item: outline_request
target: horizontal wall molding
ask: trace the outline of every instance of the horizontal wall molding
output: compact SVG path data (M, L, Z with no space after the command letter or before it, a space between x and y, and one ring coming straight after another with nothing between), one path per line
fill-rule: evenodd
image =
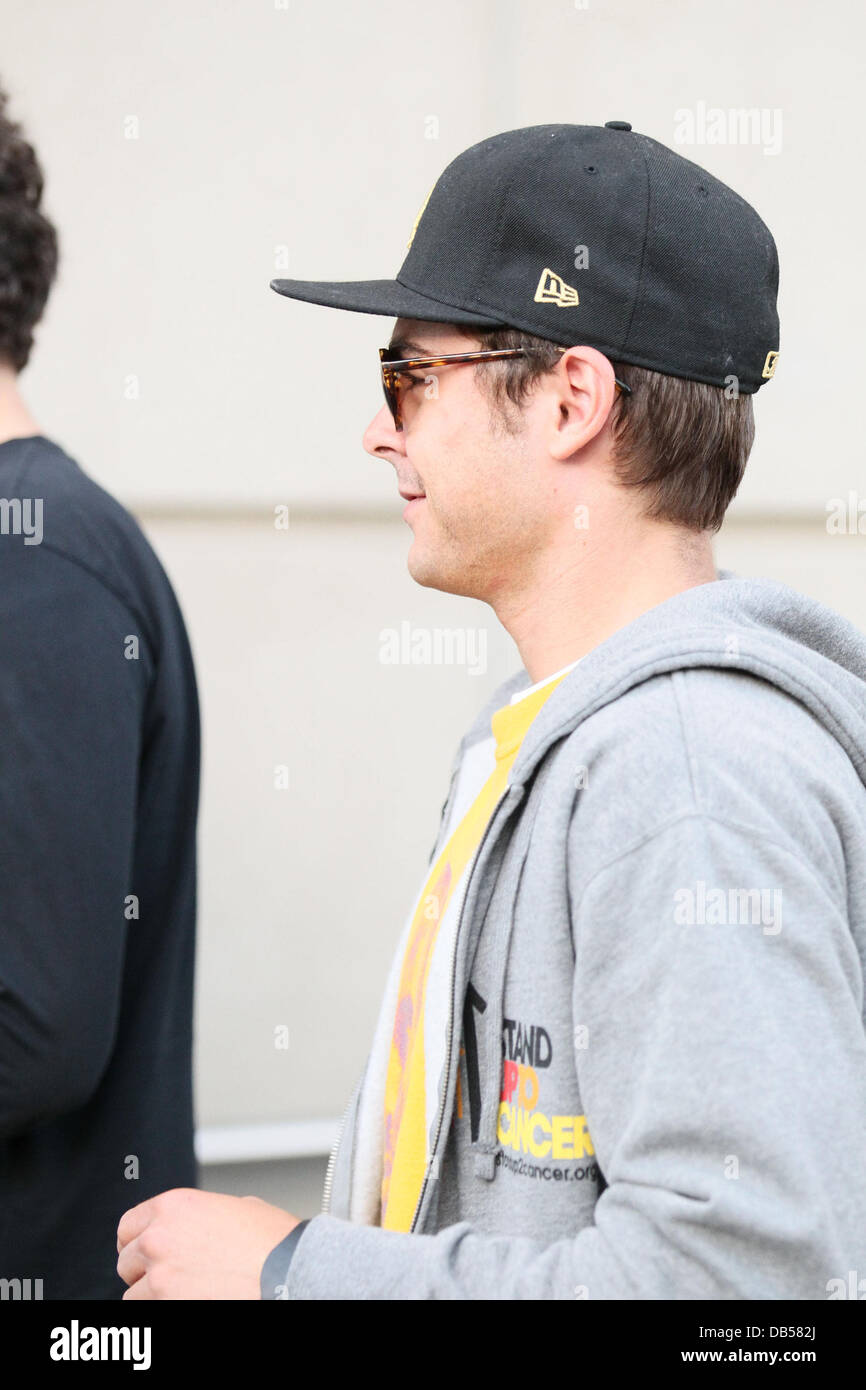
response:
M321 1120L311 1120L264 1124L249 1124L200 1127L195 1133L195 1149L198 1160L203 1165L328 1156L336 1139L339 1127L339 1118Z
M286 502L284 498L258 504L240 503L139 503L125 500L124 505L142 522L174 522L207 524L240 522L273 525L273 508ZM403 525L401 509L397 507L358 507L325 504L317 505L303 504L293 505L289 500L289 531L293 524L346 525ZM774 511L769 509L751 508L728 513L724 523L724 529L777 526L789 528L802 527L824 530L827 516L825 507L817 507L813 510L803 508Z

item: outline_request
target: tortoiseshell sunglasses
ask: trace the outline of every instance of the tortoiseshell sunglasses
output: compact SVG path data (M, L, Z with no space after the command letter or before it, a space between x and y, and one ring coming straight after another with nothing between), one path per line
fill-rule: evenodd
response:
M379 349L384 394L394 421L395 429L402 430L400 386L406 389L400 377L406 377L409 371L435 367L452 363L475 363L487 360L510 358L527 354L527 349L521 348L479 351L426 358L403 359L396 355L396 349L385 347ZM631 394L630 388L623 382L614 377L616 387L625 394ZM567 347L560 347L556 350L561 353L568 351ZM409 377L409 384L419 384Z

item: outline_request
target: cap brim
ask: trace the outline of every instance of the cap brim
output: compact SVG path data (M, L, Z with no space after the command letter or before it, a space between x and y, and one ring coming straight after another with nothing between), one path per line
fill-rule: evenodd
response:
M397 279L341 282L322 282L286 279L273 279L269 286L281 295L298 300L349 311L436 322L459 323L470 326L489 327L502 326L502 321L474 311L437 301L403 285Z

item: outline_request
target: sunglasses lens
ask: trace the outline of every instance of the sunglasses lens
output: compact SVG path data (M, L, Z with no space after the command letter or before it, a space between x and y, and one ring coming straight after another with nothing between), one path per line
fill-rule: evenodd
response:
M396 428L401 429L399 414L399 401L397 385L397 374L386 369L382 374L384 395Z

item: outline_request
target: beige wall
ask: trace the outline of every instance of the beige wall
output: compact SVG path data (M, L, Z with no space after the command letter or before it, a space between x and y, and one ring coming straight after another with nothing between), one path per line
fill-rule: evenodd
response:
M360 433L381 400L375 353L392 321L287 302L267 289L271 275L344 279L393 276L428 188L455 153L495 131L537 122L624 119L710 169L752 201L775 233L781 257L781 354L777 377L757 399L758 445L716 551L721 565L794 583L866 627L865 538L826 534L827 500L866 486L858 401L863 364L864 281L858 273L863 210L859 60L866 26L858 4L736 0L719 10L698 0L572 4L559 0L301 5L235 0L151 0L147 6L0 0L1 77L44 157L48 209L62 228L63 270L24 386L43 426L139 515L174 580L196 654L205 723L197 1021L198 1114L202 1127L299 1123L276 1134L273 1147L322 1149L324 1131L302 1126L338 1116L365 1055L392 946L432 844L456 742L482 700L516 664L516 651L487 608L414 586L405 567L409 539L391 470L363 454ZM386 666L379 661L379 633L404 622L486 635L486 668ZM759 143L677 145L678 110L759 109L771 137ZM289 531L274 530L273 508L290 505ZM288 767L289 790L274 789L274 765ZM276 1026L289 1027L289 1050L274 1048Z

